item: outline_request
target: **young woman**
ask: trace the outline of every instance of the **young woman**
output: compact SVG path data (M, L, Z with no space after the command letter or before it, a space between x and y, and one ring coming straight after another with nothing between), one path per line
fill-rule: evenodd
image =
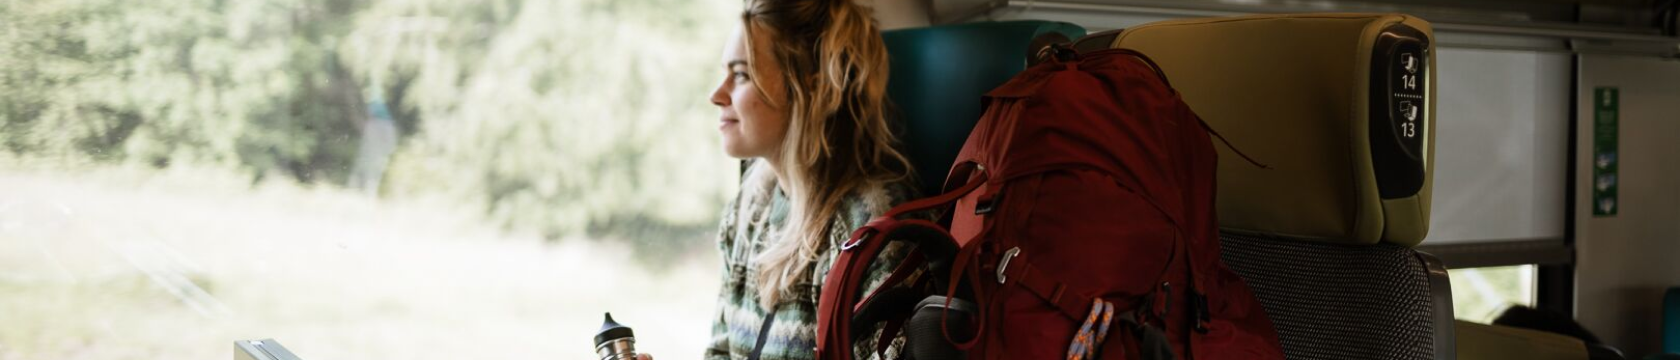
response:
M726 211L720 227L719 242L725 268L707 359L750 359L756 351L758 359L808 359L814 356L816 305L824 277L851 231L910 195L908 160L897 150L886 113L887 57L878 28L867 9L847 0L746 0L741 23L723 52L724 76L710 101L722 109L719 127L727 155L750 161L739 194ZM890 249L872 268L873 288L903 258L905 249ZM873 335L857 344L863 357L875 354Z

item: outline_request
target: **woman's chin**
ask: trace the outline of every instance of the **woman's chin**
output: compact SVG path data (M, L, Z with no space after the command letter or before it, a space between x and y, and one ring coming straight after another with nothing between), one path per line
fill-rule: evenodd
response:
M727 156L737 159L746 159L751 156L740 149L740 146L727 138L724 141L724 150Z

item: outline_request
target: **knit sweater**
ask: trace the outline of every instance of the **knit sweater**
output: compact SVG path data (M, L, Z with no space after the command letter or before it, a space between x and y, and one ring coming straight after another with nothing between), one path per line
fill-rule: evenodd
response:
M739 197L726 207L718 235L718 243L723 259L723 278L715 313L711 340L705 355L706 360L746 360L757 344L767 311L759 305L757 264L751 260L766 248L770 241L779 241L774 235L785 224L789 215L789 200L781 191L776 190L767 208L746 209L750 217L764 219L758 222L740 218ZM825 244L819 248L817 259L809 264L802 278L777 305L760 360L784 360L813 359L815 345L817 303L823 281L838 255L839 244L847 240L852 232L889 207L906 199L908 191L897 190L871 196L856 194L847 197L831 224ZM887 247L869 269L863 292L874 290L905 257L909 247L900 242ZM858 359L895 359L904 337L898 336L888 348L886 357L879 357L875 350L879 328L854 343ZM745 227L744 231L737 231L737 227Z

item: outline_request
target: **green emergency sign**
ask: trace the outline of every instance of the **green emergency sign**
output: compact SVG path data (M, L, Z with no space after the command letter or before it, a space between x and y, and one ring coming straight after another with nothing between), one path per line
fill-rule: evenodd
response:
M1594 111L1593 148L1592 206L1594 217L1608 217L1616 215L1619 205L1617 196L1618 188L1618 128L1619 106L1619 89L1615 87L1598 87L1594 89L1593 104Z

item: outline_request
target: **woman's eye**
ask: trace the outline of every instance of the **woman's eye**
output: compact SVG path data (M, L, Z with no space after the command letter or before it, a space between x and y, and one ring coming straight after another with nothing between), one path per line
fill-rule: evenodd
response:
M749 75L744 72L736 71L730 74L732 79L737 82L742 82L747 80Z

